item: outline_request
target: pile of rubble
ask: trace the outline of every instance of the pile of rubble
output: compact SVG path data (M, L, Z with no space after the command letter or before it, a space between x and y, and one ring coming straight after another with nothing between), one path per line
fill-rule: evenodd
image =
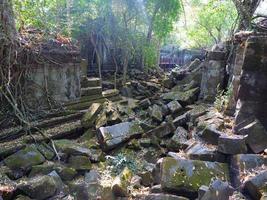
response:
M266 126L262 117L255 108L256 117L241 123L235 124L236 120L233 116L227 116L217 111L212 104L216 95L217 85L224 86L226 52L212 51L205 62L195 61L188 66L173 71L161 81L157 78L132 80L120 91L127 96L113 101L106 99L102 102L91 103L89 109L80 114L79 123L83 132L75 137L55 140L48 143L42 143L29 145L13 153L3 156L0 166L0 193L4 199L26 200L31 199L75 199L79 200L98 199L108 200L117 199L162 200L185 200L189 199L210 200L242 200L262 200L267 198L267 137ZM254 81L250 86L246 98L242 95L242 101L248 103ZM247 114L242 106L240 115ZM251 69L247 66L243 68L251 73ZM264 87L256 87L260 90L264 91ZM260 105L263 106L264 102L260 100ZM260 94L256 90L253 94ZM261 51L258 55L262 56Z

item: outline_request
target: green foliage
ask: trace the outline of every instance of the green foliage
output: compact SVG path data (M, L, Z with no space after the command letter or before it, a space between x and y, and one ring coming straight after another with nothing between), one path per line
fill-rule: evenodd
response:
M144 57L144 64L146 68L153 68L155 67L157 63L158 55L156 44L150 43L152 44L146 44L144 47L143 53Z
M215 98L214 107L220 112L221 112L225 111L228 105L233 92L233 90L232 86L228 87L226 91L220 89L220 85L218 85L217 88L217 93Z
M108 156L107 159L108 163L112 168L112 173L114 173L116 175L120 174L122 170L126 167L132 171L132 172L136 173L138 169L138 165L135 160L132 159L132 157L126 155L121 153L119 153L119 154L113 157L112 156Z
M188 27L187 33L189 40L191 40L193 47L205 47L210 46L215 43L218 43L227 38L230 34L232 30L233 26L236 21L237 17L237 12L233 3L232 0L209 0L208 3L204 4L197 0L192 1L192 6L197 8L195 9L196 15L196 20L193 24Z
M146 3L146 10L148 14L154 28L155 35L159 37L161 39L165 38L173 29L174 21L175 23L178 19L181 12L181 4L180 0L163 0L165 1L159 0L147 0Z

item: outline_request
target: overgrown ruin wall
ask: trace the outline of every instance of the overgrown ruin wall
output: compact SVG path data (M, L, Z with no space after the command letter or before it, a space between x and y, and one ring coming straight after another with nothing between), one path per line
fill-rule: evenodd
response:
M67 101L76 99L80 97L80 63L66 63L61 65L51 64L47 64L37 65L30 67L29 74L27 81L26 88L27 96L29 99L31 105L37 105L35 104L43 105L47 105L48 97L50 98L50 101L67 102Z

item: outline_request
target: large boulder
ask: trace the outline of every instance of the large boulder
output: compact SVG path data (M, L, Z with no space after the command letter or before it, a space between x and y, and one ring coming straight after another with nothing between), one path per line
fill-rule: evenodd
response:
M212 179L217 178L223 180L229 180L229 173L227 164L212 162L194 160L190 160L169 158L164 158L161 164L161 186L164 191L174 191L178 193L182 193L195 196L197 192L201 185L210 185Z
M8 157L4 160L5 165L9 167L10 169L15 170L29 170L32 166L40 164L46 161L44 157L37 149L34 145L31 145L27 147Z
M38 176L28 180L24 181L23 181L18 185L18 189L22 191L30 197L34 199L41 200L43 200L53 196L57 193L63 190L63 184L60 178L56 173L57 172L53 172L48 175L42 176Z
M226 135L222 135L219 137L218 144L218 151L222 153L231 155L238 154L246 153L247 151L246 141L246 137L237 135L230 135L232 136Z
M126 122L118 124L112 126L102 127L98 129L97 134L98 140L103 150L110 150L123 143L143 133L143 129L141 127L138 122L132 121L134 122Z

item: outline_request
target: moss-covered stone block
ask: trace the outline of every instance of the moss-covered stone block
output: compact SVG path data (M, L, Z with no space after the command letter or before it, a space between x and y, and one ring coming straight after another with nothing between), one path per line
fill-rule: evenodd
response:
M164 158L161 167L161 185L163 190L168 191L175 191L179 192L184 191L191 193L196 193L201 185L210 185L213 178L224 180L229 180L229 174L228 165L223 163L212 162L193 160L178 159L170 158Z

